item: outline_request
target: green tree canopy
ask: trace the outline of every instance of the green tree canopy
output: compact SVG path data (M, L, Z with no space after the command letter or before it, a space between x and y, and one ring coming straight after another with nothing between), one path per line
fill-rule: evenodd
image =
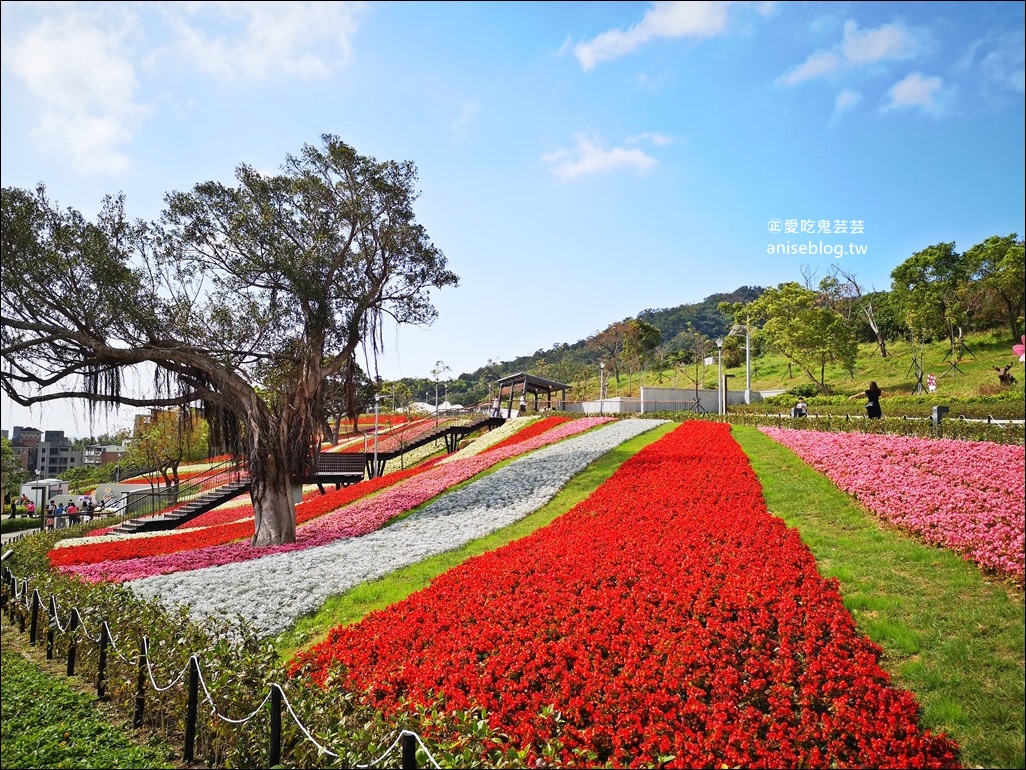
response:
M289 489L307 468L323 422L323 383L344 371L362 345L376 356L386 317L400 324L429 324L436 315L429 292L459 283L414 215L417 174L412 162L381 162L362 156L335 136L324 135L320 147L306 145L298 156L287 156L280 175L265 175L244 164L236 169L236 187L210 181L166 196L166 208L158 223L131 222L125 214L123 197L107 198L95 223L51 204L42 185L35 192L6 187L2 194L2 353L6 365L0 375L2 390L18 404L28 405L61 398L79 398L97 404L168 407L202 403L215 445L240 448L248 456L256 524L254 546L289 542L295 539L295 514ZM141 368L155 373L152 392L131 394L122 386L126 372Z
M993 236L969 249L965 255L969 269L978 279L981 287L991 301L998 307L1013 340L1018 340L1023 333L1023 318L1026 305L1026 258L1024 254L1024 241L1013 233L1007 236Z
M795 282L788 282L767 290L756 300L747 306L753 325L762 324L757 334L767 344L778 351L805 373L821 392L826 393L828 389L825 377L826 362L834 362L849 370L854 367L857 353L857 344L851 327L839 312L832 308L822 295Z

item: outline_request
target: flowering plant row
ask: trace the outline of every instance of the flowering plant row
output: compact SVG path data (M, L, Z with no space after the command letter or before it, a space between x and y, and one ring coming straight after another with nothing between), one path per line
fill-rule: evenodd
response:
M447 464L479 453L499 442L522 430L541 418L537 414L526 417L507 420L499 427L491 429L482 435L474 439L454 453L442 459L440 463Z
M448 571L423 590L348 627L336 627L326 641L294 659L291 675L357 693L390 715L422 709L483 711L499 749L505 735L514 750L527 750L527 767L546 762L546 754L569 766L796 767L957 767L957 745L917 726L917 705L911 693L894 687L878 664L879 648L858 633L833 581L824 580L799 535L767 512L757 479L725 425L691 420L631 458L589 498L542 530ZM437 741L459 740L457 735L431 735Z
M398 450L404 445L412 442L438 429L438 425L433 419L424 418L406 423L400 423L390 426L380 426L377 439L378 452L390 452ZM336 447L335 451L346 453L371 451L374 440L373 432L361 436L358 440Z
M1024 583L1024 541L1026 534L1023 512L1026 507L1026 455L1022 446L940 439L928 439L862 434L833 434L783 429L763 428L759 430L785 446L885 520L913 534L929 544L949 548L988 571Z
M373 528L323 545L192 571L150 577L128 583L129 588L139 596L172 604L187 604L194 616L241 615L263 634L274 634L291 626L301 614L315 610L329 597L423 559L455 549L521 519L545 504L572 478L594 460L625 441L659 425L662 421L632 419L619 421L513 459L508 465L443 495L387 526ZM422 482L428 473L410 481Z
M300 518L297 509L297 537L294 543L258 549L236 541L253 534L253 523L229 524L205 534L184 532L180 542L162 538L151 546L152 553L141 553L143 546L133 543L127 556L121 555L115 543L84 547L87 561L75 562L70 554L50 555L59 560L54 566L93 582L104 580L119 582L261 558L271 554L290 552L327 544L344 537L352 537L373 531L390 519L423 503L453 486L469 479L501 461L608 422L612 418L581 418L564 424L520 444L444 466L432 463L348 487L350 498L344 499L346 489L313 501ZM391 486L397 479L405 482L380 494L360 499L384 486Z
M113 535L61 541L49 554L51 566L60 567L137 559L157 555L165 555L235 541L252 536L255 532L253 507L250 500L227 508L220 507L175 530L124 536ZM320 495L316 487L311 485L304 488L303 501L296 506L297 525L403 480L428 468L424 467L387 475Z
M489 447L487 447L482 451L489 452L494 451L520 443L546 432L557 426L567 422L572 418L559 416L552 416L540 420L515 433L507 438Z

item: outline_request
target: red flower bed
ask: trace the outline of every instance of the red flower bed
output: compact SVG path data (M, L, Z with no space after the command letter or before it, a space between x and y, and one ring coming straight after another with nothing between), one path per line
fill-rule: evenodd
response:
M554 416L538 420L509 437L483 450L483 453L493 451L499 448L513 445L534 437L570 420L572 418Z
M769 766L958 767L956 744L919 728L913 694L894 687L878 664L879 648L857 631L833 581L824 580L797 532L767 512L756 476L725 425L692 421L635 455L589 498L550 525L521 540L471 560L437 578L430 587L351 626L335 628L326 641L296 658L291 673L355 691L389 714L437 703L447 710L486 708L489 727L529 753L526 765L534 767L546 745L559 748L562 763L577 766Z
M171 554L230 542L253 536L255 529L252 504L233 509L232 522L146 538L131 538L111 542L91 543L52 549L48 555L52 567L87 564ZM296 508L296 520L297 526L338 509L343 506L433 467L434 463L430 462L421 465L368 480L320 495L316 492L308 493ZM197 527L189 522L183 527Z

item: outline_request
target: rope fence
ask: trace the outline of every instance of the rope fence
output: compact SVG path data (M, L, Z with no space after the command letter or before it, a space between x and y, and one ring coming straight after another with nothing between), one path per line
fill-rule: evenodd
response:
M203 675L199 655L191 654L184 668L166 685L158 684L151 658L148 637L140 636L138 651L126 657L105 619L93 635L83 621L80 611L74 606L67 614L67 621L62 623L56 597L51 596L46 605L46 660L53 660L57 632L67 638L67 677L75 675L79 638L95 645L98 651L96 685L97 699L106 699L107 667L111 651L125 665L137 668L133 722L135 728L143 727L148 689L160 694L182 686L186 686L186 711L184 719L184 742L182 756L185 762L194 762L201 691L203 703L210 707L210 715L229 725L242 726L257 718L268 706L269 724L267 750L267 767L279 766L282 756L282 717L286 712L305 739L321 754L337 759L340 755L320 742L301 720L280 683L272 683L260 703L243 718L232 718L219 711L214 696ZM39 642L40 618L43 602L38 589L29 590L28 579L19 580L8 567L3 567L0 595L0 613L6 612L10 623L24 633L28 623L29 643L34 646ZM418 734L402 728L384 752L370 763L355 765L360 768L378 767L398 751L403 769L416 769L418 747L426 757L430 767L441 768Z

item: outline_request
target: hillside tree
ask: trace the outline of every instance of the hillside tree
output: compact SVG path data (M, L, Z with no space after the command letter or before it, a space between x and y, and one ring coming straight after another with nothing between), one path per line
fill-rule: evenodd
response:
M155 488L161 479L167 491L176 488L180 484L179 468L183 462L200 460L209 456L208 428L206 421L186 408L179 407L174 409L154 409L138 429L123 462L145 469L144 474L150 481L151 488Z
M398 324L427 324L437 315L429 293L459 282L414 215L417 175L413 162L380 161L360 155L337 137L324 134L321 146L305 145L299 155L288 155L279 174L264 174L247 165L237 166L235 187L212 181L165 196L165 208L158 222L129 221L122 196L106 198L95 222L51 203L42 184L34 191L6 187L2 192L2 290L0 294L0 349L4 362L0 383L7 397L24 406L65 398L84 399L92 409L103 406L175 407L201 404L215 445L241 451L248 465L255 518L254 547L291 542L296 538L292 489L308 471L322 425L324 382L342 373L362 347L377 358L386 318ZM127 388L130 373L152 384L144 392Z
M826 363L834 363L849 371L854 368L857 351L857 345L852 328L820 293L790 281L766 290L759 298L746 306L752 326L761 325L755 336L780 353L792 364L800 369L823 393L827 393Z
M1024 254L1024 242L1014 233L1007 236L993 236L967 250L965 256L969 263L969 269L976 277L983 290L992 296L993 301L999 306L1012 340L1018 340L1023 332L1023 317L1026 306L1026 258Z

